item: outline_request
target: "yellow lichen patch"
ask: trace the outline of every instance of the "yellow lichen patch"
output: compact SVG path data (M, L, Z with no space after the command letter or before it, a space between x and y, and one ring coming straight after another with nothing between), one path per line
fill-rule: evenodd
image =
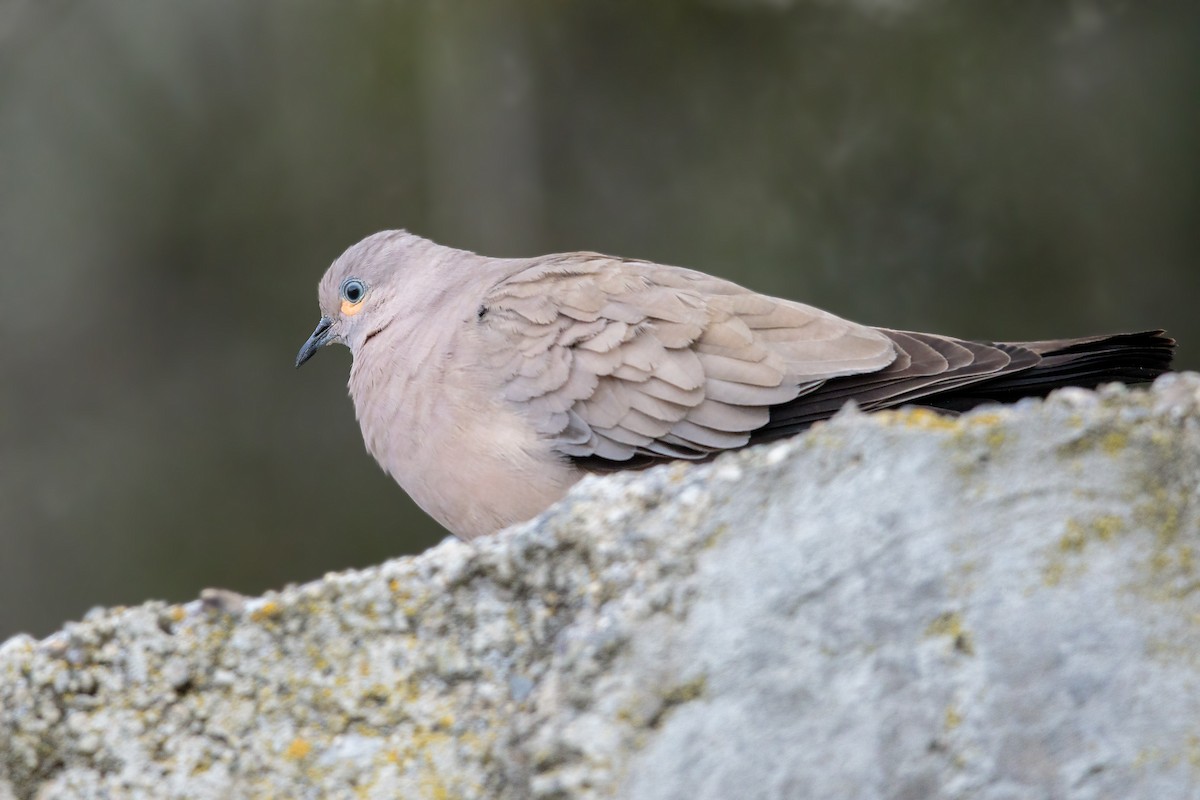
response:
M929 430L958 430L960 426L958 420L922 407L914 407L897 410L891 410L880 412L874 416L889 424L898 424L908 427Z
M1080 559L1084 554L1089 543L1093 541L1110 542L1125 530L1126 522L1122 517L1114 515L1100 515L1084 523L1072 518L1067 520L1064 531L1049 559L1042 569L1043 584L1048 587L1058 586L1068 574L1078 575L1086 569L1086 562Z
M953 704L946 707L944 718L944 726L947 731L952 731L958 727L962 722L962 716Z
M186 611L181 605L174 605L169 609L168 614L169 617L172 621L177 623L182 621L186 616Z
M438 777L429 775L423 775L419 781L419 787L422 797L430 798L430 800L449 800L450 796L449 791L445 785Z
M1114 515L1099 515L1085 525L1074 519L1067 520L1066 530L1060 539L1058 545L1059 552L1065 553L1077 553L1082 552L1089 541L1094 540L1105 542L1111 542L1125 528L1125 522L1121 517Z
M1010 440L1010 432L1004 425L1006 418L1005 414L994 412L984 412L957 418L945 418L937 427L953 431L953 435L949 441L950 458L960 476L966 479L971 478L981 465L986 463L998 453ZM969 491L976 491L981 487L973 482Z
M312 749L312 744L307 740L298 736L289 744L284 753L285 758L292 760L300 760L308 756Z
M708 549L714 547L724 536L729 530L729 526L724 522L713 527L708 534L700 544L700 549Z
M470 731L459 733L456 738L459 745L478 751L494 743L495 739L494 735L487 738L486 741L477 733Z
M425 750L430 748L448 743L451 738L444 732L426 728L422 726L417 729L412 735L411 742L413 748L419 750Z
M1046 565L1042 571L1043 584L1051 588L1058 586L1062 581L1065 575L1066 569L1066 565L1060 561L1055 561Z
M305 647L305 653L308 657L314 669L321 671L328 669L330 665L326 659L323 651L319 648L311 644Z
M1135 518L1139 524L1153 532L1155 545L1144 563L1147 568L1142 580L1135 582L1132 588L1155 602L1171 602L1180 600L1200 590L1200 578L1197 574L1195 548L1192 538L1194 533L1191 515L1183 512L1190 500L1188 496L1177 491L1171 493L1159 485L1150 492L1152 499L1140 504L1135 511Z
M1158 486L1154 491L1154 499L1149 503L1142 506L1143 514L1154 530L1157 542L1161 546L1171 545L1177 539L1181 529L1180 514L1180 499L1170 496L1166 489Z
M954 650L968 656L974 655L973 635L965 628L961 615L957 612L945 612L930 622L925 631L926 637L947 637L951 640Z
M1114 456L1118 454L1128 446L1128 437L1125 433L1119 432L1111 432L1103 436L1100 442L1100 447L1107 455Z
M1112 541L1117 535L1123 531L1126 522L1120 517L1115 515L1101 515L1092 520L1091 525L1091 529L1099 540L1106 542Z
M1184 764L1188 765L1194 770L1200 770L1200 736L1192 734L1187 736L1179 749L1158 747L1146 748L1139 750L1133 762L1135 768L1141 770L1154 767L1164 767L1172 769Z
M1172 434L1160 429L1153 429L1149 435L1150 442L1157 447L1163 449L1170 449L1174 451L1178 443L1177 439Z
M1058 548L1063 553L1081 552L1084 548L1087 542L1087 536L1084 527L1077 521L1072 519L1067 521L1066 526L1066 530L1059 541Z
M1170 663L1175 667L1182 664L1194 671L1200 668L1200 642L1195 632L1184 632L1176 633L1168 637L1151 637L1146 640L1144 650L1146 656L1159 662Z
M1181 571L1191 573L1195 571L1194 549L1189 545L1181 545L1177 552L1178 566Z
M1119 455L1129 444L1129 433L1117 430L1109 430L1083 429L1078 437L1064 443L1057 448L1058 455L1068 458L1076 458L1098 450L1109 456Z
M381 753L382 760L403 770L416 771L416 779L423 787L419 797L455 797L464 796L460 788L451 790L458 778L445 772L446 757L455 751L462 752L466 748L481 752L485 746L478 736L468 731L455 736L447 732L455 723L454 717L447 713L439 717L431 724L420 724L406 725L402 731L394 731L393 745Z
M420 680L414 676L410 675L401 680L397 687L405 703L414 703L422 697L422 690Z
M703 696L707 688L707 676L701 675L694 679L668 687L658 695L660 701L656 707L652 704L642 704L635 701L634 707L626 706L618 710L617 717L620 721L634 727L655 728L676 707L695 700Z
M256 622L261 623L278 616L281 612L281 606L275 601L267 601L251 613L251 619Z
M360 694L361 700L381 705L385 705L392 699L393 695L389 688L385 685L381 683L375 683Z
M964 418L965 423L973 427L990 427L998 425L1004 421L1004 416L996 412L981 412Z
M694 700L702 696L706 688L706 676L700 676L694 679L675 686L668 690L663 696L663 701L668 705L677 705Z
M981 431L983 443L990 449L995 450L1004 445L1008 438L1008 433L1003 426L1005 417L1001 413L991 412L985 412L957 419L958 431L957 439L967 438L971 441L978 441Z
M629 725L637 725L641 718L635 710L627 706L623 706L616 711L616 719L620 722Z

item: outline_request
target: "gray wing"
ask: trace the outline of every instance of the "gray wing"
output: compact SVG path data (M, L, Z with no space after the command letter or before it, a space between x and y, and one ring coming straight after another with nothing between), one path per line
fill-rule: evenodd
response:
M771 407L791 402L835 377L877 372L896 359L894 344L885 334L801 304L757 294L729 282L690 270L585 253L545 257L491 289L479 311L481 337L491 368L501 373L503 397L524 411L538 432L566 457L617 462L662 458L703 458L714 451L746 445L753 431L769 423Z

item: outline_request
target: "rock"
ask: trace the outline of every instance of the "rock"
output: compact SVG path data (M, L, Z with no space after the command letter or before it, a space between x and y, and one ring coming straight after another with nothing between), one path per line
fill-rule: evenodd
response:
M41 642L20 636L0 646L0 798L687 798L1185 798L1200 792L1200 375L1170 375L1147 391L1108 387L1097 393L1075 390L948 420L917 409L869 416L850 411L794 440L724 456L708 466L681 465L587 481L539 520L471 545L450 540L424 554L255 598L213 591L191 604L99 610Z

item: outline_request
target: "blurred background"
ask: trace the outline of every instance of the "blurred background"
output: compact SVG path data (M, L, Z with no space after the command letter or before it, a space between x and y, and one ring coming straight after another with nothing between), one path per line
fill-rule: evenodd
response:
M589 0L468 3L362 0L0 0L0 640L21 630L42 636L95 605L190 599L210 585L251 593L424 549L444 536L366 456L345 390L349 352L330 348L297 373L291 361L318 319L315 285L330 261L361 236L400 226L451 245L503 256L585 248L701 268L766 292L802 299L862 322L990 339L1042 338L1164 326L1182 341L1179 367L1200 368L1200 4L1085 0L673 1Z

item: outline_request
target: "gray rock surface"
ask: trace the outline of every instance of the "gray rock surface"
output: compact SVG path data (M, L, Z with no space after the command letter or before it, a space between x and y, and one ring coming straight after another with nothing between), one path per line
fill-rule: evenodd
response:
M541 519L471 545L449 541L422 555L252 599L214 591L195 603L101 610L41 642L19 636L0 646L0 798L626 798L708 800L735 798L1192 798L1200 789L1200 376L1166 376L1150 392L1111 387L944 419L916 410L870 416L849 412L795 440L725 456L714 462L587 481Z

